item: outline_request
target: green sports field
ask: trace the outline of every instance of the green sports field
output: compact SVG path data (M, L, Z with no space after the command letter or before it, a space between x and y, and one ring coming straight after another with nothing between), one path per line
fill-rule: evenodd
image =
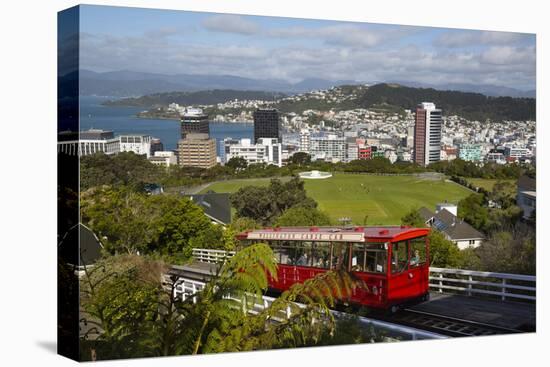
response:
M364 224L365 218L368 225L385 224L399 224L402 216L412 208L426 207L433 210L436 203L446 201L455 203L472 193L469 190L457 184L440 180L421 179L415 176L384 176L336 173L333 177L323 180L305 180L305 185L308 195L317 201L320 208L328 213L334 221L342 217L350 217L354 224ZM214 183L202 191L205 192L211 190L218 192L233 192L244 186L251 185L268 185L270 179L258 179L254 180L238 180Z

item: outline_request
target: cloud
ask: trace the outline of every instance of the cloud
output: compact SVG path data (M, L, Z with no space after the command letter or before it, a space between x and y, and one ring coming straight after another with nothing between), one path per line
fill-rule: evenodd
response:
M435 46L452 48L465 47L470 47L476 45L507 45L519 43L533 37L534 35L508 32L486 31L469 31L449 31L442 34L433 41Z
M338 25L329 26L314 28L298 27L280 28L273 29L265 31L265 35L270 37L285 38L317 39L326 44L332 45L356 47L369 47L378 45L385 41L403 36L406 32L404 27L399 30L395 28L378 29L376 30L354 24L340 24Z
M140 36L93 35L81 34L81 67L97 71L117 70L121 69L169 74L197 74L230 75L260 79L283 79L295 83L306 78L320 78L333 80L382 81L396 80L413 81L436 84L452 83L494 84L525 89L535 89L535 46L498 45L474 49L425 47L420 44L407 45L400 42L397 33L380 34L371 30L346 35L357 28L330 27L314 30L303 28L280 29L277 38L290 38L293 42L267 42L264 38L260 44L249 42L244 44L230 43L223 47L205 42L198 43L193 37L163 37L155 39L147 32ZM307 40L323 33L323 45ZM297 36L303 37L307 41L297 41Z
M256 34L260 31L260 27L255 23L244 18L244 17L236 15L227 15L223 14L209 17L203 20L202 25L206 29L211 31L233 33L245 35L249 35Z
M525 47L521 48L508 46L493 46L481 53L481 61L488 64L499 65L511 65L532 64L534 65L536 57L534 47Z

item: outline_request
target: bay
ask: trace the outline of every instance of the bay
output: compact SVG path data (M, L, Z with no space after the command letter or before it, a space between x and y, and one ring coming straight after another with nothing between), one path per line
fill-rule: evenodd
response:
M117 107L105 106L101 104L104 100L113 99L109 97L81 96L80 101L80 130L86 130L92 128L97 129L110 130L114 131L115 135L132 134L139 134L150 135L161 140L165 150L171 150L176 149L177 143L180 137L180 122L175 120L155 119L144 119L136 117L137 113L143 110L143 108L137 107ZM214 123L210 122L210 136L216 139L217 143L217 149L219 150L219 142L228 137L239 139L244 138L253 138L253 124L249 123Z

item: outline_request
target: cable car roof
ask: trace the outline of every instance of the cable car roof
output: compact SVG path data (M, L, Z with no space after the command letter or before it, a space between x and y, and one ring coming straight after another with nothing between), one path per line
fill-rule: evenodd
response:
M430 232L430 228L414 228L406 226L379 226L373 227L355 226L353 227L286 227L268 228L249 231L242 233L238 236L239 239L262 240L313 241L342 242L392 241L399 241L424 236Z

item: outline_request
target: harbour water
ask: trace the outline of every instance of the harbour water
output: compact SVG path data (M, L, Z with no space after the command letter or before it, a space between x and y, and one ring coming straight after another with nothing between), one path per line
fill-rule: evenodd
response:
M128 134L139 134L150 135L161 140L164 146L165 150L170 150L175 149L180 136L180 122L175 120L155 119L144 119L136 117L137 113L143 110L143 108L137 107L116 107L104 106L100 103L111 98L107 97L97 97L85 96L80 98L80 130L86 130L92 128L108 130L114 131L115 135ZM227 137L238 138L253 138L253 124L249 123L210 123L210 136L216 139L219 150L219 141Z

